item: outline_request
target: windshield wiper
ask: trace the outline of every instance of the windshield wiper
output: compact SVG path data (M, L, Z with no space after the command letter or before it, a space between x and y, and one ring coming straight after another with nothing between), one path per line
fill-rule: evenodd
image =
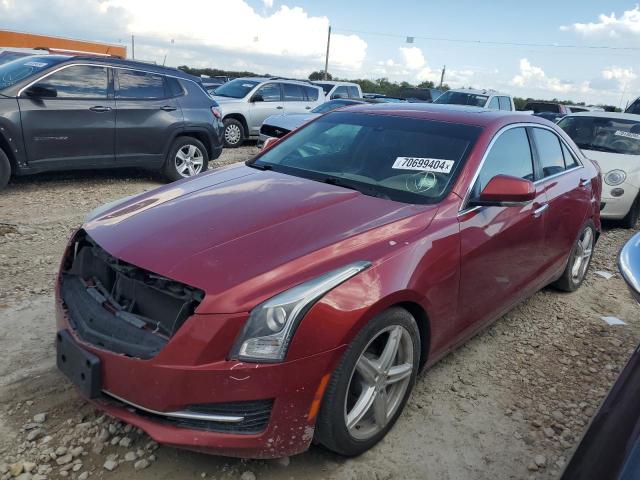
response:
M365 195L371 196L379 198L389 199L389 197L381 192L374 188L368 187L360 183L356 182L352 182L343 178L335 177L326 177L320 181L325 183L349 189L357 191Z
M578 144L579 148L587 150L598 151L612 153L621 153L617 150L609 147L603 146L598 146L590 144Z
M253 162L249 163L249 162L244 163L249 167L264 171L269 170L273 170L273 166L269 164L260 164Z

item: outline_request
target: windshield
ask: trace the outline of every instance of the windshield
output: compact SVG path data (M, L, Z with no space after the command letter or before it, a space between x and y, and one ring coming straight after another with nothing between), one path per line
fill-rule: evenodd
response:
M7 88L11 86L60 62L60 58L48 56L30 56L19 58L4 64L0 65L0 90Z
M318 106L311 110L311 113L325 113L335 109L349 105L354 105L362 102L349 101L339 100L335 100L326 102Z
M484 107L488 99L488 96L463 92L447 91L435 99L433 103L442 104L449 104Z
M254 87L260 83L257 81L240 79L236 79L217 87L214 91L214 95L219 96L240 99L245 97Z
M558 124L574 141L581 149L592 150L631 155L640 155L640 121L617 118L582 116L573 116L562 119Z
M323 83L314 82L314 83L322 88L326 96L329 93L334 86L333 84Z
M480 127L394 116L337 111L329 113L310 123L247 164L256 168L265 168L357 190L364 194L409 203L437 203L446 195L468 154L481 131Z

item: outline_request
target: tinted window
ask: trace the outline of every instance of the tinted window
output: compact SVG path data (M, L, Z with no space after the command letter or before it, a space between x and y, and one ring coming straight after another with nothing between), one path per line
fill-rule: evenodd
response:
M241 79L236 79L222 85L215 89L215 95L230 98L243 98L254 88L260 83L257 81Z
M640 98L638 98L627 108L626 113L639 114L640 114Z
M489 103L488 108L490 109L494 109L498 110L500 108L499 101L498 97L493 97Z
M166 94L163 76L137 71L117 69L118 87L116 94L116 98L133 99L147 99L166 98Z
M597 117L578 115L563 118L558 124L572 139L578 147L584 150L589 150L623 154L628 155L640 155L640 119L636 121L625 118L597 116Z
M283 83L283 91L284 101L304 101L305 99L302 87L300 85L285 83Z
M30 76L37 74L54 65L61 62L60 57L34 56L27 56L29 57L15 59L11 61L5 62L0 66L0 90L13 85L18 82L25 79Z
M547 177L562 172L565 168L563 155L558 137L550 131L538 128L533 128L534 137L544 177Z
M471 106L484 107L489 97L485 95L483 95L463 92L447 91L438 97L433 103L444 104L466 105Z
M494 176L502 174L534 181L532 154L527 134L525 128L514 128L506 131L499 136L488 153L472 190L472 198L477 198L481 191Z
M554 113L561 113L560 105L556 104L548 103L542 103L530 102L525 105L523 110L528 111L526 110L531 110L535 113L547 112Z
M565 166L567 169L575 167L579 165L575 157L569 150L565 145L565 144L561 142L562 149L565 162Z
M281 97L280 84L276 83L269 83L259 88L256 94L262 96L264 102L277 102L281 101Z
M348 98L348 90L346 86L339 86L341 87L337 87L331 97L332 99L339 98Z
M43 87L56 90L56 98L107 98L108 83L107 68L94 66L79 65L69 67L59 71L41 80L37 85Z
M510 98L502 96L503 97L497 97L499 98L500 110L511 111L512 109Z
M256 163L270 165L276 171L319 181L340 182L367 195L387 197L394 200L415 203L431 203L440 201L448 190L453 180L462 167L468 153L481 131L479 127L418 119L335 111L327 114L301 128L257 158Z
M303 88L305 92L307 100L310 101L317 101L319 97L319 89L314 87L304 86Z
M183 95L185 93L183 88L178 79L170 77L166 77L167 82L169 89L169 91L172 97L179 96ZM206 86L205 89L207 88Z
M355 86L348 86L347 89L348 89L348 93L350 98L360 98L360 93L357 87Z
M316 85L320 86L323 90L326 96L332 89L334 86L333 84L325 83L320 83L316 82Z

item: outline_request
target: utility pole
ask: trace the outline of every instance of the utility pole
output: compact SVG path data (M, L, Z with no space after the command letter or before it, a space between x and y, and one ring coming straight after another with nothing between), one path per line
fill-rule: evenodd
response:
M328 33L327 43L326 54L325 62L324 75L324 80L328 80L328 65L329 57L330 45L331 31L331 27L329 24Z
M133 34L132 34L131 38L132 52L132 59L135 59L135 38Z
M439 89L442 89L446 69L446 65L444 65L442 70L440 83L439 85Z

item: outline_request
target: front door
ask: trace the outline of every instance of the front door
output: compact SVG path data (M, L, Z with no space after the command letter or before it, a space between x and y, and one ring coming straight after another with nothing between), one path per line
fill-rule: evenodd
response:
M525 205L503 207L499 206L485 206L463 210L459 216L461 247L461 272L460 299L458 307L460 324L457 330L461 333L479 327L485 322L504 312L525 295L530 294L534 283L544 269L546 261L544 247L546 196L541 186L536 189L535 201ZM534 180L533 156L527 131L521 127L505 129L500 133L488 152L469 195L471 200L479 195L490 179L499 174Z
M265 119L272 115L282 114L284 111L284 104L282 100L281 89L281 84L275 82L268 83L260 87L254 94L250 100L251 104L250 109L250 135L255 136L259 135L259 131Z
M102 66L80 65L70 65L43 78L23 93L18 100L20 109L26 151L29 162L33 167L56 168L87 168L114 163L115 105L110 90L109 68Z

